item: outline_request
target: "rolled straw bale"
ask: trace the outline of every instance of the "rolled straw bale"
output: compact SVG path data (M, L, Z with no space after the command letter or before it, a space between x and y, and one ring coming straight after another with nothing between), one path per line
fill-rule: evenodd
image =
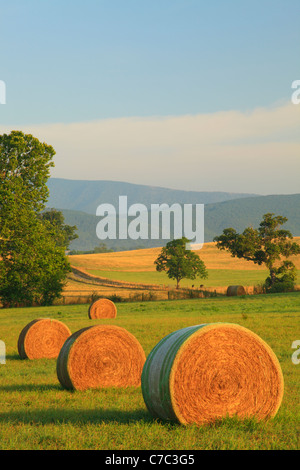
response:
M246 291L244 287L240 285L236 285L234 286L228 286L227 291L227 296L235 296L246 295Z
M57 358L61 348L66 340L71 334L71 332L65 324L58 320L46 318L42 319L36 319L27 324L20 333L18 340L18 351L21 358L24 359Z
M282 400L284 387L281 367L273 351L259 336L247 329L238 325L226 323L211 323L183 328L168 335L155 346L147 358L142 373L142 391L145 403L151 414L156 418L187 424L193 423L204 424L229 416L248 417L255 417L260 420L274 416L279 408Z
M108 299L102 298L103 299L99 299L94 302L89 306L88 315L90 319L107 318L115 318L117 314L117 310L116 305L112 301Z
M83 390L93 388L139 386L141 383L141 373L146 359L144 351L142 347L136 338L124 328L113 325L98 325L81 329L69 337L63 346L57 360L57 374L59 381L64 388L69 389Z

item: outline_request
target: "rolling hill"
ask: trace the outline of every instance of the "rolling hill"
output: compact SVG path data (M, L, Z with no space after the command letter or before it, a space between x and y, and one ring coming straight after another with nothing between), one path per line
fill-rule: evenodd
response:
M56 178L49 178L48 185L50 195L46 206L62 210L65 218L65 223L77 226L79 238L71 243L70 249L85 251L92 250L103 241L108 247L117 251L143 248L158 247L166 244L167 240L160 238L156 240L150 240L151 223L149 210L148 217L148 239L98 240L96 233L96 227L101 218L96 215L96 210L99 205L105 203L112 204L118 211L119 203L119 196L126 195L128 200L128 206L137 203L142 204L149 209L152 204L160 204L164 203L170 206L175 203L184 204L204 204L204 241L209 242L222 232L224 228L232 227L241 232L247 226L258 227L264 213L270 212L287 217L288 221L285 228L290 230L294 236L300 236L300 194L288 195L276 195L262 196L255 194L247 194L223 192L204 192L175 190L165 188L110 181L99 181L71 180Z
M119 196L126 195L128 199L128 206L137 203L143 204L149 209L152 204L158 204L165 203L170 205L174 203L189 204L208 204L252 196L253 198L256 194L247 194L223 192L204 192L176 190L152 186L148 186L122 182L106 181L99 181L71 180L56 178L50 178L47 183L50 195L48 202L49 207L79 211L84 212L95 216L98 205L105 203L109 203L118 208Z
M166 273L156 272L154 262L160 252L160 248L148 248L148 249L96 254L85 254L69 256L69 260L72 265L72 273L64 290L64 297L68 298L70 302L76 298L85 298L93 293L104 296L118 295L124 298L140 298L137 294L153 292L156 298L168 298L168 289L174 289L176 282L168 278ZM208 279L198 279L194 280L184 279L180 282L182 288L199 288L201 284L203 289L207 291L216 291L224 294L228 286L242 284L250 295L253 291L253 286L257 286L265 280L268 275L268 270L264 265L260 266L246 260L232 257L227 251L218 250L215 243L205 243L202 249L197 252L205 264L208 271ZM290 258L294 263L298 271L298 281L300 272L300 256L294 256ZM300 245L300 236L294 240Z
M206 204L204 208L204 228L205 242L210 242L216 236L222 233L223 229L228 227L232 227L241 232L248 226L258 227L263 215L268 212L287 217L288 221L283 227L291 231L294 236L300 236L300 194L295 195L284 195L264 196L249 198L245 198L213 204ZM154 240L133 240L129 239L125 240L99 240L96 235L96 226L101 218L84 212L62 209L58 206L57 209L61 209L65 218L65 223L77 226L79 238L71 243L70 249L86 251L91 250L101 242L105 243L107 247L112 248L117 251L143 248L158 247L166 244L167 240L162 239Z

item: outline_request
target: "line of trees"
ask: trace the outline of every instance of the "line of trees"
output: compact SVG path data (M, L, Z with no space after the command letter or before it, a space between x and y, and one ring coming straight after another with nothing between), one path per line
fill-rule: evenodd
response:
M112 248L108 248L106 244L104 243L100 243L92 250L85 251L81 250L71 250L67 253L70 255L89 254L106 253L115 252L113 251L118 251L120 250L115 250Z

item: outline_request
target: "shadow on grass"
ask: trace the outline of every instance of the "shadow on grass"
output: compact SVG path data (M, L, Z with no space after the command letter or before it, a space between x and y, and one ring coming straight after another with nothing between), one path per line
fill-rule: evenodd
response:
M27 385L22 384L18 385L19 384L14 384L12 385L1 385L0 388L0 392L42 392L57 391L61 391L62 387L58 384L42 384L38 385L34 384L25 384Z
M0 423L15 424L21 423L34 425L57 424L75 424L73 425L112 423L119 424L127 424L140 421L144 423L150 423L154 420L145 408L139 408L128 411L117 408L105 408L97 405L92 409L81 408L82 404L78 403L76 409L76 397L77 391L67 391L62 388L60 384L46 384L13 384L0 386L0 392L18 392L23 395L25 400L18 405L24 409L8 411L10 412L0 412ZM31 397L30 394L26 395L27 392L37 392L40 394L39 401L45 400L45 407L40 409L36 408L36 395ZM61 408L59 405L60 392L68 398L74 397L75 401L71 400L72 403L62 403ZM55 404L51 403L51 398L48 399L49 392L58 392L58 395L54 394L55 400ZM101 392L99 389L99 403L101 400ZM89 401L89 394L83 399ZM119 392L119 390L114 390L114 392ZM92 396L95 390L92 390Z
M24 359L20 359L22 358L17 354L7 354L6 356L6 360L10 360L12 361L16 360L21 361Z
M96 408L94 409L38 409L22 411L15 411L3 413L0 413L0 423L15 424L45 425L50 424L58 425L67 424L79 425L92 424L106 424L110 423L119 424L129 424L135 422L150 423L154 422L147 410L141 409L130 411L122 411L118 409L106 409Z
M111 424L118 425L139 424L144 425L159 424L163 425L166 429L172 430L182 426L178 423L174 422L168 422L158 419L153 418L146 408L138 408L128 411L117 408L106 408L96 405L93 409L81 408L79 402L76 409L76 401L72 403L64 403L60 408L58 402L51 406L51 401L45 404L45 408L36 408L34 400L27 396L26 402L20 405L24 408L7 412L0 412L0 422L8 425L27 424L32 426L55 425L75 425L73 426ZM233 430L250 433L256 432L259 430L263 431L265 423L258 422L255 418L246 418L242 419L234 416L221 418L205 426L205 430ZM60 384L47 384L33 385L35 384L21 385L16 384L14 385L5 385L0 387L0 392L45 392L45 400L49 391L61 392L71 395L76 394L78 391L67 391L63 390ZM89 400L88 394L84 399ZM42 394L40 398L42 402Z

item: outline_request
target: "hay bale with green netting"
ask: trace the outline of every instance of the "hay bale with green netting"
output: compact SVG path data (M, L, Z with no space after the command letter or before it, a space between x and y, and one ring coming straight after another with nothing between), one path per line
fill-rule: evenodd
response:
M261 420L275 416L283 398L283 377L280 365L273 351L261 338L249 330L238 325L225 323L214 323L192 326L173 332L161 340L149 354L142 372L142 392L146 406L153 417L185 424L195 423L199 425L213 422L218 419L235 416L242 418L254 417Z
M68 338L61 350L57 360L57 376L59 381L64 388L69 389L84 390L92 388L140 386L141 382L141 373L146 359L144 351L142 347L136 338L124 328L113 325L98 325L81 329Z
M246 295L246 291L244 287L245 286L239 285L236 285L232 286L228 286L227 291L227 296L237 296Z
M53 319L42 319L34 319L24 327L19 336L17 345L19 354L22 359L57 358L62 347L67 338L71 335L71 332L67 326L60 321Z
M117 308L114 302L110 300L105 298L101 298L91 303L90 307L89 305L88 315L90 319L98 319L105 318L103 319L110 318L115 318L117 314Z

